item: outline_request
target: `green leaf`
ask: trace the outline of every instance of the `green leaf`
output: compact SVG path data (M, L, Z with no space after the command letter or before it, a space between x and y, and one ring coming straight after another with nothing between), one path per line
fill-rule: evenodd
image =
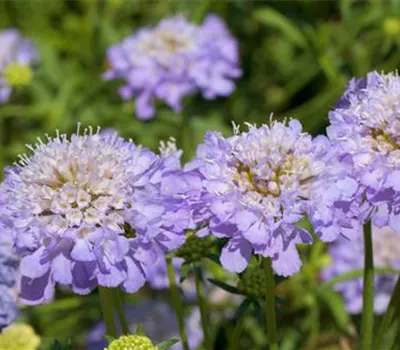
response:
M180 283L182 283L187 277L190 270L190 265L188 264L184 264L181 266L180 275Z
M331 279L323 284L319 287L319 292L326 289L332 289L336 284L350 280L360 278L364 277L363 276L364 270L362 269L357 269L342 274ZM388 268L375 268L374 270L374 274L376 275L380 274L381 275L390 275L399 274L400 270L396 269Z
M350 317L346 309L345 304L342 297L338 294L331 290L324 290L324 292L319 294L322 300L329 308L337 326L342 330L346 330L347 327L350 322Z
M223 282L216 280L212 279L208 279L209 282L213 284L230 293L235 294L242 294L236 287L226 284Z
M375 337L375 341L374 348L378 349L378 348L396 350L396 344L400 344L399 340L400 336L400 278L399 278L396 285L386 312L384 315L380 325L377 336Z
M214 254L209 254L208 253L207 258L211 260L215 263L219 265L220 265L220 261L218 256Z
M236 321L240 320L251 305L254 302L250 299L246 298L239 306L236 311L235 314L234 318Z
M163 350L168 349L172 346L179 342L181 340L177 339L171 339L166 341L165 341L157 345L157 349L159 350Z
M146 336L146 334L144 328L142 324L139 324L136 329L136 330L135 334L137 335Z
M299 27L295 24L288 18L277 11L269 7L265 7L257 10L253 13L254 18L261 23L266 25L277 29L282 32L285 36L295 44L303 48L307 46L307 42L305 37Z
M109 344L116 339L115 337L108 335L103 335L104 338Z

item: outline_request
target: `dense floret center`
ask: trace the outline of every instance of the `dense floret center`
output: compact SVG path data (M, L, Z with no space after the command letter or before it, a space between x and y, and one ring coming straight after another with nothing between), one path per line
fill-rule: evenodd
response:
M126 205L125 187L128 175L126 170L125 159L130 156L124 153L112 144L102 143L97 135L88 137L82 136L70 142L65 139L57 143L39 146L31 158L23 158L23 166L20 171L21 185L18 195L22 203L29 209L36 219L45 224L54 225L57 230L75 227L86 227L101 226L122 232L123 222L122 212Z

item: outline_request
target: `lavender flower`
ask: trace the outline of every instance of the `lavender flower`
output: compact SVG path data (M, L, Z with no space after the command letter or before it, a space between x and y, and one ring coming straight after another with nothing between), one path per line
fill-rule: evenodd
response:
M41 141L35 146L28 146L33 153L30 157L22 155L17 167L11 168L5 176L4 190L0 198L5 204L0 213L0 219L13 233L15 251L22 258L20 268L20 296L23 303L38 304L51 300L56 282L69 287L77 294L87 294L98 285L108 287L119 287L128 292L135 292L144 284L148 267L156 261L161 253L169 251L181 245L185 238L183 230L190 225L190 210L181 205L182 199L163 194L162 182L168 182L169 173L174 174L179 165L178 152L157 156L149 150L136 146L131 142L126 142L115 133L103 135L93 133L91 127L81 135L77 132L69 141L65 134L53 138L47 137L47 144Z
M350 199L339 203L350 215L358 216L365 222L371 218L374 225L380 227L388 225L395 231L400 232L400 121L399 117L400 107L400 79L397 73L381 74L374 72L368 74L366 78L354 79L350 82L346 91L329 116L331 124L327 130L329 138L341 148L340 155L341 163L351 176L358 181L357 195Z
M333 260L332 265L323 271L323 279L328 280L336 276L355 269L362 269L364 264L364 248L362 236L352 241L342 238L333 243L329 248L329 252ZM392 231L389 227L379 228L374 227L372 231L374 259L374 263L375 267L400 269L400 236ZM361 313L362 308L363 290L363 281L361 277L357 279L343 282L336 285L336 289L343 295L348 311L353 314ZM381 314L385 312L399 274L395 275L375 275L374 309L376 314Z
M223 266L230 271L240 272L245 269L253 252L272 259L273 268L277 274L287 276L297 272L302 265L295 244L312 242L310 234L295 224L300 220L308 217L314 227L315 232L324 240L329 241L334 240L339 234L352 235L354 220L342 221L343 213L334 209L333 202L352 195L355 190L354 181L335 171L334 161L335 149L325 137L312 138L301 130L301 124L293 119L288 125L278 122L272 122L271 126L263 125L259 128L250 125L248 132L239 133L239 128L235 128L235 135L226 139L216 131L206 134L205 143L198 147L197 158L187 166L187 171L197 172L203 186L202 203L203 209L199 210L200 199L194 202L194 219L208 222L211 233L217 237L229 238L228 244L223 248L220 259ZM208 207L208 213L204 211L204 207Z
M182 108L181 103L183 97L200 90L206 99L213 99L219 96L228 96L234 91L235 87L232 79L240 77L241 71L238 67L238 53L237 42L230 34L224 22L215 15L208 15L202 25L198 26L190 23L181 15L163 20L155 27L141 29L108 50L107 59L111 67L104 75L105 79L122 78L127 83L120 88L120 95L125 99L136 98L136 114L141 119L149 119L153 117L155 112L154 105L154 98L162 100L176 112L180 112Z
M142 325L147 336L152 339L153 343L158 343L173 338L179 338L179 329L173 309L169 304L159 301L146 301L132 306L126 307L124 311L130 327L130 331L134 333L138 324ZM190 349L195 349L202 343L203 336L200 324L200 312L195 308L185 319L185 323L188 339ZM88 336L87 346L88 350L103 350L106 345L106 343L103 337L106 331L104 322L99 322ZM169 348L172 350L181 350L182 346L180 342Z
M18 271L18 261L12 251L12 238L10 230L0 222L0 330L9 325L13 321L17 313L16 294L16 283ZM0 195L2 192L4 187L0 187ZM0 209L3 204L0 200Z
M9 29L0 31L0 103L6 102L9 98L12 91L12 87L25 85L30 82L32 73L30 67L35 60L37 60L37 53L32 43L28 40L22 38L17 29Z

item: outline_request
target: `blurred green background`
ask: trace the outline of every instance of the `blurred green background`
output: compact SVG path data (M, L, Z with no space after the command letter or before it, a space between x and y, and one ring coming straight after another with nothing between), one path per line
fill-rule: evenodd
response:
M232 121L258 123L268 122L272 112L276 118L299 118L306 130L314 134L324 133L328 114L351 77L365 75L369 70L392 71L400 66L400 1L300 1L192 0L128 1L116 0L99 1L91 0L69 1L54 0L16 1L0 0L0 28L16 27L36 44L41 57L30 85L15 92L10 102L0 105L0 168L13 163L18 153L25 152L25 144L36 142L36 137L56 131L74 132L77 123L116 129L124 136L153 149L157 148L159 141L174 136L190 158L206 130L219 130L229 135ZM243 76L238 80L236 92L228 98L206 101L199 96L185 97L183 115L176 115L161 103L153 120L143 123L135 117L133 102L123 102L116 92L121 83L102 81L107 48L142 26L153 25L166 16L181 13L199 24L210 11L222 16L239 43ZM303 252L310 260L282 293L289 299L288 312L280 317L282 339L282 349L346 349L335 345L342 340L350 344L347 335L355 331L340 299L330 288L318 289L318 273L324 261L324 245L318 244ZM28 321L51 342L54 337L73 338L76 344L83 342L88 328L100 316L96 295L80 298L62 292L56 303L32 309L26 315ZM265 349L265 336L262 330L255 327L256 320L250 318L245 325L251 334L250 340L243 339L245 349ZM182 135L183 122L186 134Z
M206 130L214 129L229 133L231 121L259 123L268 121L271 113L278 117L299 118L307 130L315 134L324 131L328 112L340 95L350 77L363 75L372 70L395 70L400 64L400 1L300 1L190 0L130 1L117 0L97 1L93 0L67 1L51 0L13 1L1 0L0 5L0 28L16 27L37 45L41 58L31 85L14 93L11 102L0 106L0 167L12 163L18 153L23 152L25 144L35 142L36 137L59 130L65 132L73 132L77 122L116 128L124 136L131 137L137 142L155 149L159 141L173 135L180 140L179 130L182 116L177 116L161 104L153 121L143 123L134 116L133 102L123 102L117 94L117 89L121 82L105 82L101 77L105 69L105 53L107 48L142 26L153 25L166 16L183 12L190 20L200 23L207 13L215 12L225 19L232 33L239 41L243 77L237 81L237 91L228 98L207 101L198 96L186 97L183 115L188 121L191 132L191 144L185 146L190 156Z

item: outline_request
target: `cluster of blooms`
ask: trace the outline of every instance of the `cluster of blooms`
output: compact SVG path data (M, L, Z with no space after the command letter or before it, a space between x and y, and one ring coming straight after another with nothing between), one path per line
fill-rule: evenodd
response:
M247 132L239 132L239 128L235 128L235 135L225 139L220 133L210 132L206 135L205 143L199 146L196 159L187 165L186 170L196 174L201 181L201 196L195 204L203 208L194 218L198 221L207 222L209 231L217 237L229 239L221 254L221 263L228 271L241 272L246 268L252 253L271 258L273 267L277 274L285 276L291 275L299 270L301 263L295 244L300 243L310 243L312 239L309 232L297 226L297 222L306 218L312 223L316 234L326 241L331 241L341 234L352 236L358 227L356 220L349 220L334 205L336 201L350 198L357 188L355 181L336 169L334 148L327 138L321 136L314 139L302 131L301 123L292 119L288 124L272 121L270 126L264 125L258 128L250 124Z
M3 225L0 221L0 330L9 325L14 319L17 313L17 307L16 303L17 299L17 292L16 283L18 271L18 261L16 257L12 252L12 232ZM0 194L2 191L3 185L0 188ZM0 207L1 205L1 199L0 201Z
M323 273L323 277L326 281L338 275L357 269L362 269L364 265L364 246L362 235L351 241L344 238L339 239L329 246L329 252L333 259L333 263ZM387 268L391 268L400 270L400 236L389 227L379 228L374 227L372 231L373 242L374 264L376 267ZM336 289L343 294L347 308L352 314L361 313L362 307L363 281L361 277L359 279L342 282L336 285ZM380 314L385 312L396 282L398 275L379 275L375 276L375 300L374 304L375 312Z
M51 138L47 136L47 144L41 141L35 146L29 146L33 153L30 157L22 154L18 165L8 170L1 195L0 217L4 225L13 232L15 250L21 258L20 271L20 299L27 304L38 304L51 300L56 283L70 287L75 293L82 294L88 293L98 285L108 287L119 287L128 292L136 292L145 282L147 269L164 253L177 248L185 241L184 229L191 226L190 210L185 204L185 197L176 193L171 183L178 173L180 152L170 143L162 147L160 156L124 140L115 133L101 134L90 129L79 135L79 131L69 139L64 134Z
M139 324L143 326L145 332L156 344L172 338L179 338L179 328L175 317L173 308L168 303L153 300L139 303L125 308L125 313L131 332L134 332ZM202 331L200 325L200 312L195 308L185 319L185 323L190 349L194 349L201 344L203 337ZM103 337L106 331L104 322L100 322L90 333L87 342L87 348L90 350L103 350L106 345L106 343ZM181 350L182 346L180 342L169 348L172 350Z
M29 40L23 39L18 31L14 29L9 29L7 30L0 31L0 103L6 102L9 98L12 91L12 87L24 85L28 84L30 82L32 73L30 66L37 60L37 54L33 45Z
M329 115L331 124L327 130L328 136L340 150L340 160L341 164L359 185L356 195L348 201L342 201L339 205L351 215L366 223L370 218L375 226L382 227L388 225L395 231L400 232L400 117L400 79L396 73L381 74L373 72L368 74L366 78L354 79L350 82L346 92Z
M205 98L212 99L218 96L229 96L233 91L235 86L232 80L240 76L241 72L238 66L238 51L237 42L230 34L223 21L215 15L208 15L201 26L190 23L181 15L163 20L153 28L143 28L109 49L107 57L111 69L104 74L105 79L123 78L126 84L121 87L120 94L125 100L136 96L136 114L141 119L148 119L154 116L154 98L159 99L163 101L176 112L180 112L182 97L200 90Z

